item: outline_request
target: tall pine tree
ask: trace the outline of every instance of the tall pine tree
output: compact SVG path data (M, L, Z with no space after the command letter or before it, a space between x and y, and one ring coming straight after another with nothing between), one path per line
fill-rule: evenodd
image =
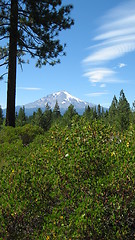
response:
M97 107L97 113L99 119L101 116L101 107L99 103Z
M47 102L45 112L43 114L43 127L45 131L49 130L50 126L51 128L52 120L52 111L48 103Z
M60 62L59 55L61 54L65 55L64 48L66 44L62 45L59 40L58 37L59 32L63 30L68 29L73 25L73 21L69 16L73 5L62 5L62 0L39 0L35 1L31 0L0 0L0 39L1 43L0 52L0 66L6 66L8 69L8 81L7 100L7 104L6 125L15 127L15 106L16 84L16 71L17 57L18 59L18 63L22 64L24 63L23 56L28 53L32 58L37 58L36 66L40 67L47 64L54 65ZM4 71L3 75L7 74Z
M37 112L33 114L33 120L34 124L39 125L37 126L43 127L44 123L43 117L43 113L41 109L42 108L38 108Z
M54 121L60 118L61 114L60 112L60 108L58 104L58 103L57 99L52 113L53 122Z
M130 106L125 96L123 89L122 89L120 93L120 96L118 106L118 119L119 127L122 131L127 129L129 127L130 119L131 112L130 110Z
M132 121L135 125L135 102L134 100L132 107Z
M76 110L72 104L70 104L67 110L64 114L63 117L63 121L64 125L66 125L70 127L71 125L72 120L75 115L79 115L78 114L76 111Z
M3 121L3 112L1 106L0 107L0 125L2 125Z
M116 126L118 125L118 101L115 95L114 95L111 105L109 109L108 120L109 118L109 122L112 126L112 124Z
M24 126L26 123L26 118L25 111L25 107L24 106L20 108L17 118L17 122L16 120L17 123L17 126Z
M92 118L91 117L91 112L92 114L91 109L89 105L85 108L84 114L83 112L83 116L84 116L88 119Z

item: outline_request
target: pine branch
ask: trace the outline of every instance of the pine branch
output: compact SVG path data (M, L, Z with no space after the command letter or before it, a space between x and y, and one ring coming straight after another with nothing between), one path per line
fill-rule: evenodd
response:
M7 3L4 2L0 3L0 7L5 7L6 9L6 7L11 5L11 3L7 4L9 3L5 2Z
M22 9L18 9L19 16L20 15L21 15L27 18L28 18L28 11L26 11Z
M0 14L1 21L3 21L3 19L5 19L9 21L9 17L4 15L2 15Z
M32 51L37 50L37 48L35 47L28 47L27 43L26 45L25 43L22 39L18 39L22 42L22 44L25 49L23 49L23 51L28 53L32 56L34 57L35 56L39 56L37 54ZM19 51L19 50L18 49L18 51ZM22 50L21 49L21 51L22 51Z
M3 62L5 63L0 64L0 68L1 67L8 64L8 62Z
M4 37L0 38L0 41L4 39L8 39L10 37L8 36L2 36Z
M7 72L1 75L0 76L0 80L3 80L3 77L9 73Z
M7 55L9 54L3 56L1 57L0 55L0 61L9 56Z
M19 24L18 27L24 31L26 34L27 32L27 36L29 36L34 40L33 44L35 45L34 42L37 44L39 45L43 44L43 43L42 39L41 41L39 37L34 34L36 33L32 33L32 31L30 27L28 26L23 26Z
M2 27L5 26L3 27L10 26L10 23L2 23L4 24L0 24L0 27Z

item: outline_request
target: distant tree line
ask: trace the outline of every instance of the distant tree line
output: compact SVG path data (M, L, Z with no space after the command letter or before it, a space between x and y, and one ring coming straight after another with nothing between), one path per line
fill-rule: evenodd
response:
M26 116L24 107L20 108L18 115L16 112L16 126L22 126L26 124L26 123L30 123L34 125L37 125L44 129L45 131L49 130L52 125L58 123L62 125L66 125L70 126L72 120L75 115L79 116L74 107L72 104L68 107L67 111L65 112L63 116L61 115L60 108L58 104L58 101L56 101L53 111L48 104L48 103L46 104L45 111L41 111L43 110L40 108L35 112L33 112L33 115L29 117Z
M33 112L33 115L29 117L26 116L24 107L21 107L18 114L16 112L16 126L22 126L28 123L39 126L45 130L45 131L49 130L52 125L57 124L61 124L61 126L66 126L70 127L72 123L72 119L76 117L76 121L81 117L83 117L90 121L99 120L103 121L107 124L114 126L116 130L122 131L127 130L131 123L135 125L135 100L133 103L132 110L126 98L123 90L121 90L119 98L119 100L117 100L116 96L114 96L110 107L109 110L104 111L104 108L99 105L91 108L89 105L86 107L84 112L82 116L79 115L73 105L71 104L66 111L62 117L62 115L60 111L60 108L57 100L56 102L53 111L48 104L49 103L46 104L45 111L42 111L39 107L36 112ZM0 125L2 125L5 120L4 119L2 109L0 106Z

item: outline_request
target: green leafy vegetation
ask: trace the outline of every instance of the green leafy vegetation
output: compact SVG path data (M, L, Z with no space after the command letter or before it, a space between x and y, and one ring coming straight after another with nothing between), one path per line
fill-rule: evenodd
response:
M0 125L2 125L3 121L3 114L1 106L0 107Z
M127 130L121 132L115 131L113 127L103 122L100 118L92 121L88 120L85 116L79 117L75 114L69 124L65 126L60 124L56 123L47 132L35 125L27 124L21 127L3 127L0 133L0 191L1 195L0 200L0 239L83 239L104 239L108 240L112 239L134 239L135 193L134 195L135 163L135 129L131 123Z

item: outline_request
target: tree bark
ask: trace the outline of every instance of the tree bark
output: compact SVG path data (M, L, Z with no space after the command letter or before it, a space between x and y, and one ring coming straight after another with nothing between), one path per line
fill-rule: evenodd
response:
M16 74L17 56L17 38L18 32L17 34L18 24L18 0L11 0L11 5L10 24L10 31L9 50L9 56L8 75L8 79L7 98L7 104L6 121L6 125L9 126L15 127L15 106L16 88Z

